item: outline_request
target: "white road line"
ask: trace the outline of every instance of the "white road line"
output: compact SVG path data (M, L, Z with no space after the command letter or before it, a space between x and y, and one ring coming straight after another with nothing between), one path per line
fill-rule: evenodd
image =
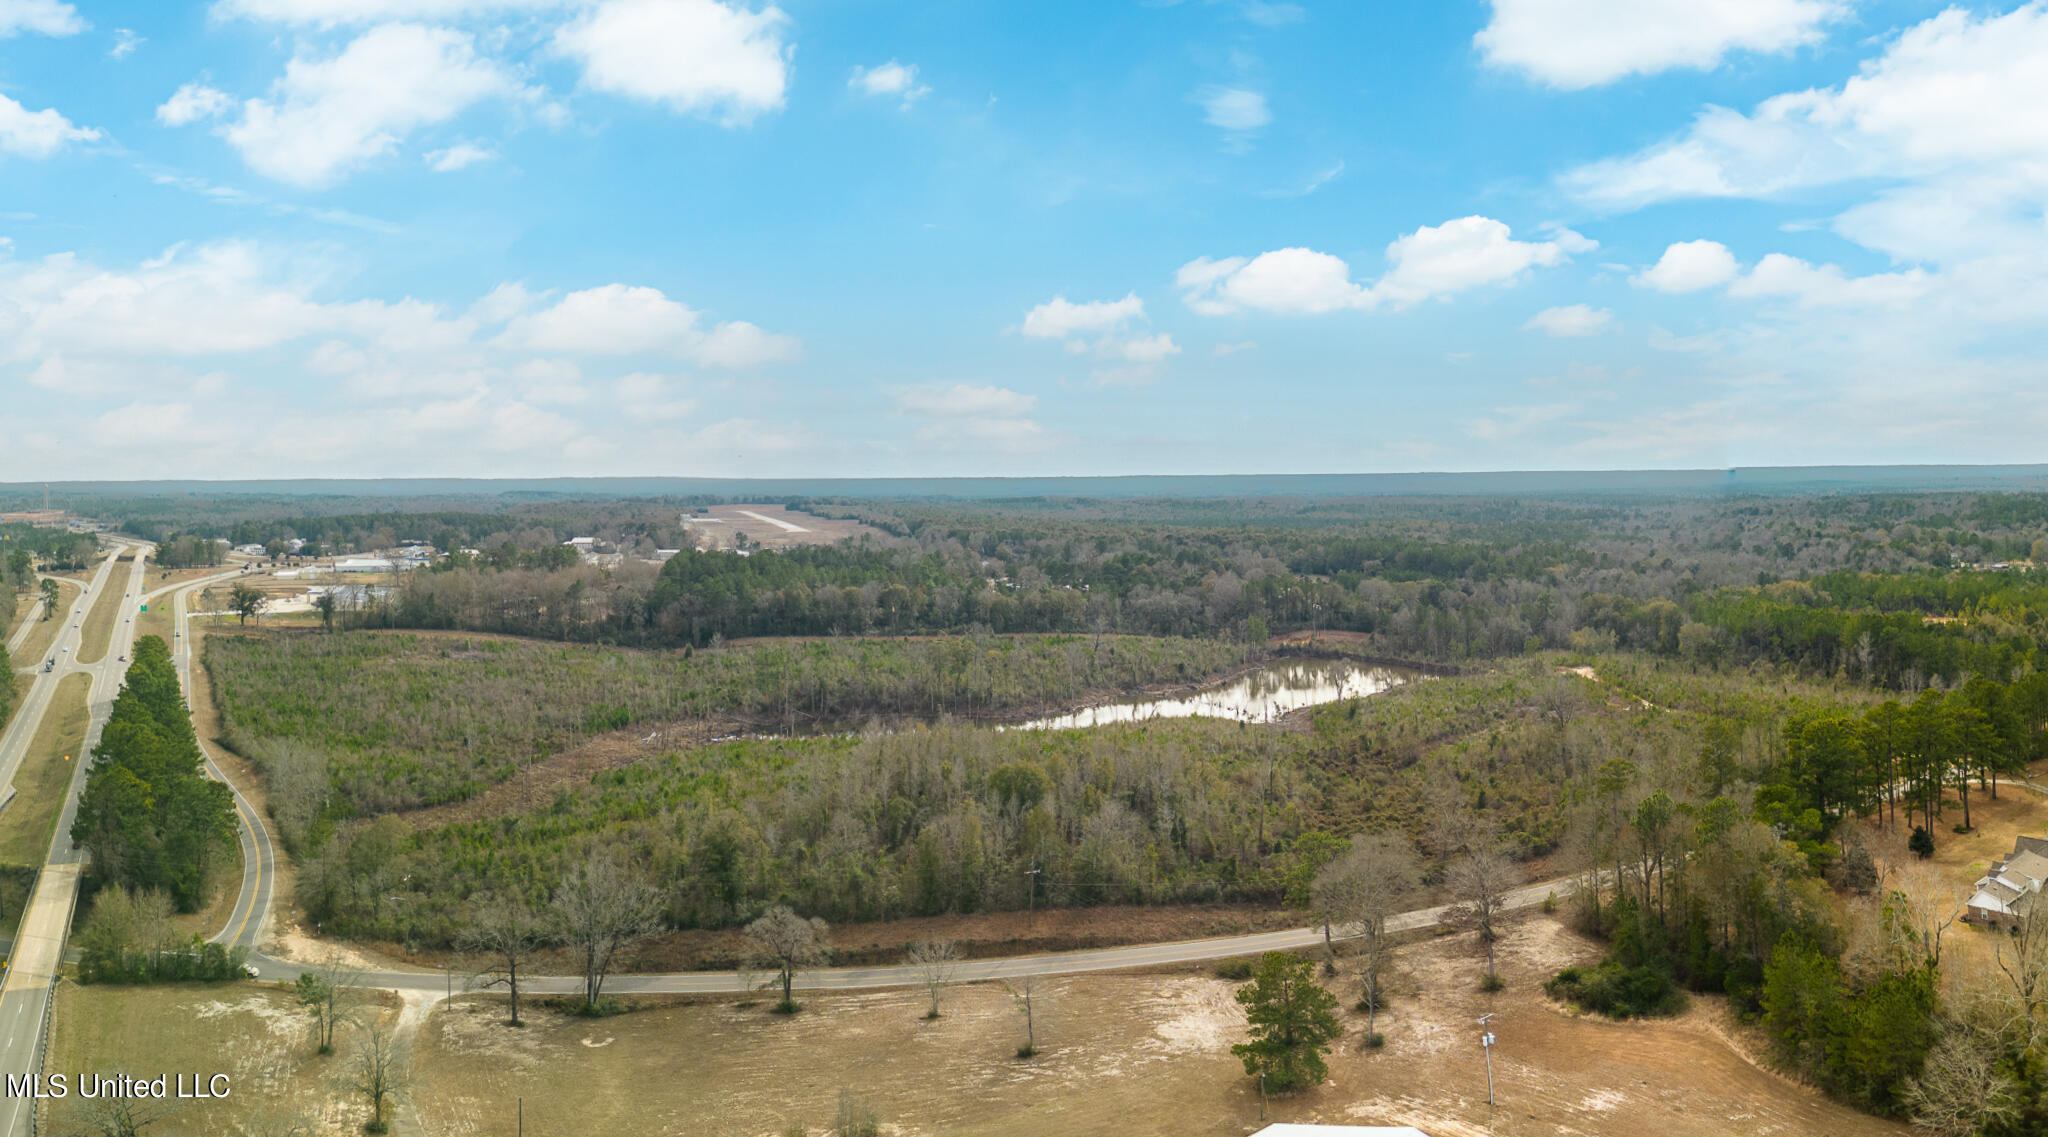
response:
M748 517L777 526L785 531L795 533L807 533L811 530L780 519L752 511L743 509L736 512Z

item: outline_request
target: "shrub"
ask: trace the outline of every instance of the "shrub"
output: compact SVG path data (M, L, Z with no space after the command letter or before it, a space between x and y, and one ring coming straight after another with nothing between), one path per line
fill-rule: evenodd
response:
M1612 1018L1620 1019L1675 1015L1686 1009L1687 999L1667 969L1650 965L1627 966L1614 960L1590 968L1570 967L1543 985L1549 995Z
M1916 826L1913 830L1908 843L1909 850L1922 859L1930 858L1935 853L1935 846L1931 833L1924 827Z
M1214 973L1218 978L1233 981L1244 981L1250 979L1253 972L1253 961L1248 957L1236 957L1223 960L1215 966Z

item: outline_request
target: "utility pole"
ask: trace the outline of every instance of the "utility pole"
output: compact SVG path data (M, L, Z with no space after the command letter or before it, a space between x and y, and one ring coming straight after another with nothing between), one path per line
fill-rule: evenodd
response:
M1486 1064L1489 1108L1495 1106L1495 1095L1490 1056L1492 1046L1495 1042L1495 1035L1490 1031L1484 1031L1481 1038L1482 1046L1486 1059ZM1481 1017L1477 1021L1483 1028L1494 1015L1490 1013Z
M1024 872L1027 878L1028 891L1027 896L1027 922L1035 916L1035 899L1036 881L1042 870L1034 861L1033 867Z

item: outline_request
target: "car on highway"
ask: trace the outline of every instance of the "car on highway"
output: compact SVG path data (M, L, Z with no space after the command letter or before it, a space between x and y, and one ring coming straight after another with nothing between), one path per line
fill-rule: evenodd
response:
M254 965L245 963L242 968L249 979L259 979L261 976L258 968Z

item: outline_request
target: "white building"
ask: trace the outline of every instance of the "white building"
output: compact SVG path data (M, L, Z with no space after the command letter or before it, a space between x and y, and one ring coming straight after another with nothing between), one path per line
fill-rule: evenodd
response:
M1977 881L1974 892L1966 903L1964 919L1996 927L2012 928L2029 915L2038 903L2044 883L2048 883L2048 838L2019 836L2012 854L1995 863L1990 871Z
M371 558L348 558L336 563L335 570L343 573L389 573L397 570L397 563L390 559L379 557Z

